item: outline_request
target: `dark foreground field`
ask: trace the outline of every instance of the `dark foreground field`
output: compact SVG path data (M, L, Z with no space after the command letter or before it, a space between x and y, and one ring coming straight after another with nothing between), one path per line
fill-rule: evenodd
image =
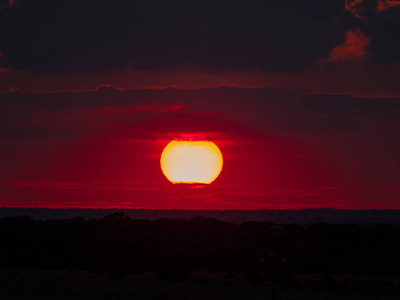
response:
M292 224L276 224L269 222L249 222L238 225L206 218L181 219L134 220L121 213L115 213L98 220L73 219L40 221L25 217L4 218L0 220L0 299L400 299L400 227L386 224L352 225L317 224L308 226Z
M299 284L295 287L272 286L271 282L254 283L250 280L243 278L243 274L236 274L236 278L227 278L226 274L222 273L194 272L184 280L174 280L160 279L158 274L148 272L141 274L128 274L118 277L104 273L88 273L84 271L75 272L48 270L1 270L0 292L3 299L158 299L290 299L294 300L323 299L360 299L364 300L383 299L399 299L398 284L398 279L391 277L361 276L357 275L347 276L338 275L326 277L325 275L317 274L311 276L306 274L295 274Z

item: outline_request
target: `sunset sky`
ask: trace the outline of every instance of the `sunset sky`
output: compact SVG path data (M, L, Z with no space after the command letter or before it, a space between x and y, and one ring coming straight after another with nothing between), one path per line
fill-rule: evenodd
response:
M400 208L400 1L338 0L251 0L247 1L207 0L68 0L0 0L0 206L8 207L91 208L234 209L292 209L332 207L349 209ZM171 184L160 169L160 156L165 146L174 139L206 140L214 142L222 152L224 161L221 175L209 185Z

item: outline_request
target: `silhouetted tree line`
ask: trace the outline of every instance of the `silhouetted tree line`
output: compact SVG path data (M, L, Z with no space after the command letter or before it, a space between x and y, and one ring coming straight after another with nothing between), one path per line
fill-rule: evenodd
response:
M147 271L159 272L161 277L172 272L179 275L194 271L227 272L228 276L234 272L242 272L256 280L259 272L266 272L267 276L281 276L293 273L354 274L399 274L400 260L400 226L373 224L367 226L351 225L335 225L323 223L307 227L294 224L275 224L268 221L260 222L248 222L238 225L213 219L198 217L187 220L160 219L152 221L132 219L117 211L99 220L86 220L82 218L40 221L27 217L8 217L0 220L0 268L83 270L95 272L133 273Z

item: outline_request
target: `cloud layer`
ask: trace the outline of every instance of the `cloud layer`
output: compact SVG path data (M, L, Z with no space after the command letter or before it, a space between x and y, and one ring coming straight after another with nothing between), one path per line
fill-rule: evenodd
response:
M14 91L0 96L0 113L2 126L1 133L2 137L15 138L34 136L50 137L75 136L80 137L84 134L103 128L120 127L120 135L125 128L133 138L137 133L142 137L152 138L165 134L180 132L217 132L233 134L272 135L303 135L327 133L338 131L359 131L365 129L393 130L400 125L400 98L363 98L346 95L324 94L307 94L296 92L286 92L273 88L256 88L252 89L229 87L222 87L203 89L179 89L175 88L119 90L111 86L100 86L97 90L91 91L30 94L24 94Z
M359 30L370 42L367 49L378 62L390 63L399 59L399 7L395 1L339 1L335 0L317 1L249 1L245 2L219 1L188 1L176 0L167 2L158 0L144 1L91 1L87 0L61 1L46 0L40 1L20 0L11 6L4 4L0 11L1 63L3 67L34 72L94 72L126 69L145 70L198 70L208 72L239 71L301 71L311 68L317 60L328 57L332 50L342 44L342 51L349 37L349 30Z

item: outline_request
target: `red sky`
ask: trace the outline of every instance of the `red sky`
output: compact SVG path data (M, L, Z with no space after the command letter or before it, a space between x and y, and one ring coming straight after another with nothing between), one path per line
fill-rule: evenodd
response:
M68 4L47 5L21 0L0 2L0 31L3 40L0 47L0 207L99 207L187 209L293 209L325 207L359 209L400 207L400 142L400 88L398 82L400 74L400 7L398 1L329 1L316 5L288 1L283 4L253 0L245 7L238 4L227 6L195 1L171 2L167 8L161 1L111 4L105 1L73 1ZM162 150L172 140L190 135L216 142L224 157L223 171L214 183L205 186L173 185L162 174L159 161Z

